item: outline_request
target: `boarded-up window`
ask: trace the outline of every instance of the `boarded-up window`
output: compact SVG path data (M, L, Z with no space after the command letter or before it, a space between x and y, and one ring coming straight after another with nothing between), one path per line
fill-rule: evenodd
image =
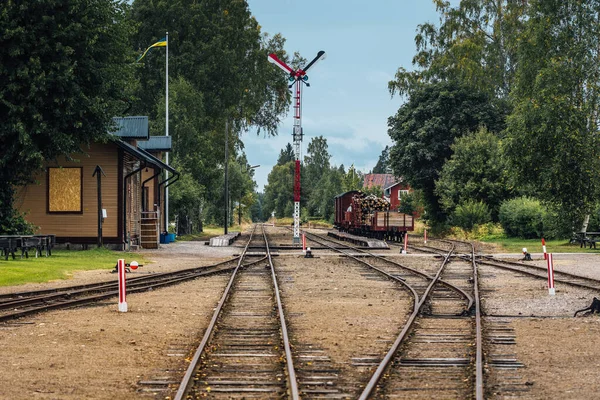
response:
M48 213L82 213L82 167L76 167L74 168L48 168Z

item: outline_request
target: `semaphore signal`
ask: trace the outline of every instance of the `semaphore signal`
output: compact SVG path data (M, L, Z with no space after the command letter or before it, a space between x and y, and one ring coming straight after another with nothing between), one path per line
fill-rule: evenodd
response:
M306 72L319 61L325 59L326 55L324 51L319 51L316 57L309 63L305 67L294 70L278 58L276 54L269 54L268 61L276 65L285 72L289 74L290 88L295 86L294 99L294 116L293 137L295 160L294 197L294 218L293 243L300 244L300 195L301 191L300 174L300 168L301 146L303 135L301 120L301 99L302 83L308 87L310 86Z

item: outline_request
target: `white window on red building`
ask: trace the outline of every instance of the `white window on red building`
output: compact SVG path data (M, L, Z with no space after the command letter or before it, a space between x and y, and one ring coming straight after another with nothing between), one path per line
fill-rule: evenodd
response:
M399 190L398 193L398 200L400 200L403 195L407 195L409 192L409 190Z

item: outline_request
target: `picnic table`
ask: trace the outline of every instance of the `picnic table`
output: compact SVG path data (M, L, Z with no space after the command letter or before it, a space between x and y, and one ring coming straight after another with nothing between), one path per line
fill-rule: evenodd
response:
M579 243L581 248L587 248L588 244L590 249L592 248L596 249L596 244L600 239L600 232L577 232L571 237L570 243Z
M35 251L35 255L36 257L44 252L46 256L50 256L52 248L55 244L55 235L0 235L0 254L4 255L4 259L8 261L8 256L12 254L12 259L15 259L15 253L19 250L21 250L21 259L24 254L27 259L31 250Z

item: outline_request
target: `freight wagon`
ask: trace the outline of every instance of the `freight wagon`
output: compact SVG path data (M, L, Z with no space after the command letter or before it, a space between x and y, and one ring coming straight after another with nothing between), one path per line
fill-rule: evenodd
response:
M407 231L414 231L414 221L411 215L389 210L391 204L385 199L376 197L372 195L368 196L359 191L349 191L335 197L335 221L334 226L341 231L363 236L399 241L402 240Z

